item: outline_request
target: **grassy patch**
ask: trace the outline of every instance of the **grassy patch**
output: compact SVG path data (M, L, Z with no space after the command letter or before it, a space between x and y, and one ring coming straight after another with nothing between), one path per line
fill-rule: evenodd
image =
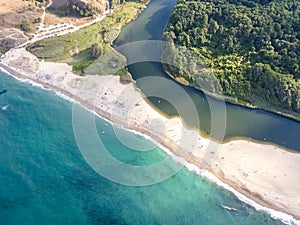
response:
M126 63L126 59L124 56L112 49L111 50L102 55L97 59L88 67L84 70L84 73L93 75L98 74L100 75L115 74L120 70L125 67Z
M90 66L93 62L90 56L91 54L91 46L94 44L100 44L103 54L111 49L111 44L117 37L122 27L127 23L133 20L141 10L145 7L145 3L137 2L126 2L116 9L113 14L107 16L105 19L100 22L81 29L68 35L41 40L27 47L27 50L34 54L39 58L49 61L60 62L65 62L73 66L73 71L79 74L83 74L86 68ZM105 70L101 72L106 72Z
M84 75L84 72L85 68L86 68L92 64L92 61L77 61L79 62L75 62L73 65L73 69L72 67L73 72L77 74Z
M123 68L123 69L120 70L116 72L117 73L115 74L120 76L120 81L125 83L132 82L133 79L131 75L127 70Z
M35 45L32 49L31 47L31 52L37 56L39 58L45 59L49 58L53 58L57 56L57 55L61 55L63 53L64 49L66 46L67 45L66 42L57 40L58 41L45 42Z
M131 74L127 71L126 66L126 59L123 55L111 48L111 50L102 55L97 59L90 64L84 71L85 74L96 75L94 74L102 75L113 74L118 75L120 76L120 80L124 82L131 82L132 78Z
M108 43L113 43L114 39L115 41L118 36L121 30L119 29L112 29L104 33L104 41Z

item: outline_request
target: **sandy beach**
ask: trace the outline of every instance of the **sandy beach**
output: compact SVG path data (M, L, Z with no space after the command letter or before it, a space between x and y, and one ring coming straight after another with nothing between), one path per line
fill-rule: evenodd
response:
M206 169L222 181L261 205L293 216L295 220L288 217L286 223L291 222L300 224L300 210L300 154L285 150L273 145L269 145L242 140L237 140L223 144L219 144L200 135L198 131L187 129L179 118L167 118L157 112L144 100L144 96L133 83L127 84L121 83L118 76L106 75L107 76L88 75L83 77L73 74L71 66L62 63L42 62L24 48L9 50L0 62L0 66L15 76L31 80L45 87L59 92L79 102L84 106L95 111L101 116L126 128L138 131L149 136L176 155L195 165L201 169Z

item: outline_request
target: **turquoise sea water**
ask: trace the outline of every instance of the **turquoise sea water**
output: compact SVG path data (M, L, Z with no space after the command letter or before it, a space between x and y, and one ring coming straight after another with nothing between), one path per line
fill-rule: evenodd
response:
M267 214L257 211L250 206L238 200L233 194L187 170L183 169L171 178L163 182L149 186L139 187L131 187L114 183L97 174L84 160L76 144L73 132L72 121L72 103L57 96L53 92L44 90L18 81L0 71L0 91L7 88L7 93L0 95L0 133L1 137L0 148L0 224L65 224L190 224L240 224L283 224L278 220L274 220ZM112 154L127 164L138 165L148 165L162 160L168 156L159 148L146 152L133 151L123 146L117 139L110 124L97 117L96 123L99 134L105 135L104 142ZM223 209L220 205L226 205L239 209L235 212Z

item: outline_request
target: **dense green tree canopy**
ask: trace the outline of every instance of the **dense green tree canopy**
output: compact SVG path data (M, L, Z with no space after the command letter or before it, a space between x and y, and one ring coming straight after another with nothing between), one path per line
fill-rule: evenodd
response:
M213 74L218 80L221 87L220 91L227 96L242 98L256 104L258 99L279 107L300 112L300 1L296 0L200 0L196 1L178 0L177 4L174 9L165 33L165 38L172 43L184 46L193 51L210 67ZM196 81L202 73L196 70L191 74L182 73L178 69L165 65L165 68L175 76L183 78L190 83L195 85ZM179 54L173 58L185 57Z

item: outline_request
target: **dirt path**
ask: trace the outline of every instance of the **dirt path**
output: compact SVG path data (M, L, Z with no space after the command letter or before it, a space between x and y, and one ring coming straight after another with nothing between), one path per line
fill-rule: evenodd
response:
M59 28L57 24L56 28L54 25L53 29L58 29L56 32L47 33L41 36L35 37L34 37L30 40L28 40L24 43L18 46L18 48L22 48L27 46L37 41L55 36L60 36L64 35L69 34L83 28L91 25L101 21L109 14L113 12L110 10L106 10L103 14L98 16L98 17L91 21L87 23L83 24L79 26L72 25L70 29L64 29L63 31L59 30ZM49 2L44 9L41 22L39 27L42 28L43 28L44 24L44 20L46 15L46 9L52 4L52 0L49 0Z
M48 4L44 7L44 9L43 14L41 18L41 22L39 26L41 29L44 25L44 21L46 14L46 9L51 6L52 2L52 0L49 0Z

